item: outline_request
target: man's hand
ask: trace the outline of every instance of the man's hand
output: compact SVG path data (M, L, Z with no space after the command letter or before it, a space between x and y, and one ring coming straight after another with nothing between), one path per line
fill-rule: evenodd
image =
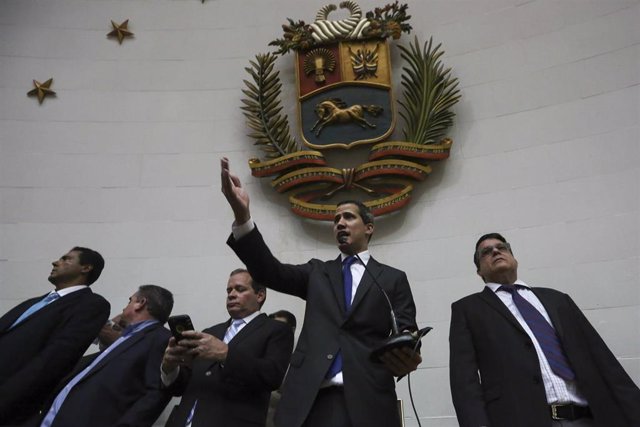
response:
M187 353L194 358L211 360L219 362L224 362L226 359L228 350L228 346L224 342L212 335L195 331L186 331L182 333L183 337L179 344L189 349Z
M238 177L230 172L229 163L228 158L224 157L221 160L221 189L234 213L236 225L240 225L245 223L250 220L249 201L249 195L243 187Z
M408 347L402 347L393 349L383 354L381 358L387 368L396 376L400 377L406 375L411 372L416 370L418 366L422 361L421 355Z
M119 314L106 323L102 328L98 335L99 346L101 350L105 349L118 339L121 335L123 330L126 326L121 314Z
M161 367L165 374L168 374L176 370L180 365L187 366L191 364L193 358L190 353L190 348L178 344L173 336L171 337L168 343L168 345L164 353Z

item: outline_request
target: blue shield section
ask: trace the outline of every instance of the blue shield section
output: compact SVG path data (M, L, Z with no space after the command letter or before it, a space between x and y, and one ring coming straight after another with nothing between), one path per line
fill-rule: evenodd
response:
M392 133L395 123L394 107L389 88L360 84L341 84L316 93L300 102L300 119L302 135L305 144L316 149L339 147L348 148L352 145L378 142L386 138ZM345 122L333 121L324 125L319 132L311 130L320 118L316 110L318 105L325 101L337 98L341 99L346 105L343 109L343 117L350 114L354 116L354 106L362 106L361 112L362 120L352 118ZM368 106L374 106L382 109L377 116L366 110Z

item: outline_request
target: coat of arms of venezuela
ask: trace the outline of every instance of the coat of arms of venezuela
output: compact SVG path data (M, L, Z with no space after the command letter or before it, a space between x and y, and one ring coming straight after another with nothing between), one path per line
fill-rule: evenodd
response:
M443 136L453 122L452 106L460 99L457 80L442 64L441 57L444 52L430 40L423 45L416 39L407 47L399 45L402 60L406 62L401 74L402 98L398 102L393 97L390 37L394 40L411 31L407 6L394 3L364 14L354 1L344 1L338 6L349 15L343 19L332 20L329 16L339 8L331 3L319 10L313 23L290 20L283 26L284 36L269 43L279 49L275 53L259 54L246 70L252 78L245 81L243 110L252 131L249 135L265 154L266 160L252 159L248 163L255 177L273 176L271 184L279 193L291 192L289 198L293 212L304 217L319 220L332 220L336 206L331 202L344 193L359 193L358 197L378 215L394 212L409 203L413 187L411 182L424 180L431 170L427 162L448 158L452 140ZM295 64L301 144L292 136L286 113L280 99L282 86L275 64L278 57L292 51L295 55ZM348 167L333 167L323 151L362 151L368 147L366 162ZM402 141L388 141L395 129L397 114L403 119Z

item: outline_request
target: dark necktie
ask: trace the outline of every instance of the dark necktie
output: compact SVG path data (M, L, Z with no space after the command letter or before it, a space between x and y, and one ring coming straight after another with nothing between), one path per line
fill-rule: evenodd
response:
M575 380L575 375L563 350L558 336L555 330L537 309L517 292L516 285L512 286L501 286L499 290L509 292L512 296L515 305L534 335L540 346L553 372L560 377L566 380Z
M347 256L342 262L342 273L345 308L345 313L349 311L351 307L351 301L353 282L353 277L350 268L357 258L354 256ZM324 378L330 379L335 376L337 373L342 371L342 357L341 350L338 350L328 371Z
M343 260L342 265L342 271L343 285L345 301L345 312L348 312L350 310L352 301L352 295L353 279L350 267L355 262L356 258L355 256L348 256Z

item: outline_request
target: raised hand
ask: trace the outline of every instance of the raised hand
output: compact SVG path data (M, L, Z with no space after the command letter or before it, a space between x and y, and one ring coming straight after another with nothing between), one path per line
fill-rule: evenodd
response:
M226 157L222 157L220 162L221 164L221 189L234 213L236 224L240 225L245 223L250 220L249 199L249 195L243 187L238 177L230 172L229 161Z

